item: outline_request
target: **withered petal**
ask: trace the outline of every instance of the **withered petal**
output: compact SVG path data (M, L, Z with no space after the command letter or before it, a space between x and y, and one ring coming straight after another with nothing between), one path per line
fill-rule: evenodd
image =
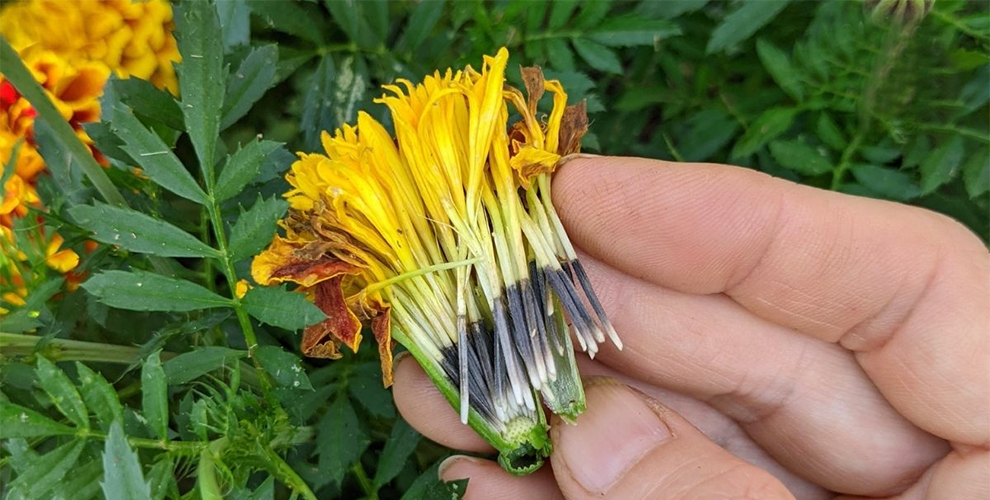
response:
M310 357L321 357L335 359L340 358L338 344L346 345L356 352L361 340L361 324L356 315L347 307L341 285L343 276L339 274L315 285L315 304L327 315L327 319L320 323L309 327L304 330L301 346L301 352Z
M544 75L542 69L538 66L520 67L521 74L527 93L527 102L530 113L535 116L537 111L537 106L545 91L544 80Z
M586 105L586 101L583 100L577 104L566 107L562 118L559 139L558 153L562 156L580 152L581 140L588 130L588 121Z
M393 384L393 356L392 351L395 345L395 341L391 337L390 305L383 305L381 312L371 319L371 327L378 345L379 354L383 378L383 383L386 388Z

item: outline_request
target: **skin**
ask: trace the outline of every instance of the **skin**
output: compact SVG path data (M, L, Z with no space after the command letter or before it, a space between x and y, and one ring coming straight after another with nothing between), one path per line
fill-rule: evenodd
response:
M982 241L953 219L918 208L813 189L736 167L605 157L570 161L554 176L554 203L626 348L620 352L607 343L593 362L580 355L589 407L574 426L552 419L552 465L531 476L512 477L488 460L455 455L441 466L442 479L470 478L466 499L630 498L844 498L953 499L988 498L990 481L990 258ZM492 451L456 415L412 358L407 357L397 362L394 395L401 414L427 437L454 448L477 453Z

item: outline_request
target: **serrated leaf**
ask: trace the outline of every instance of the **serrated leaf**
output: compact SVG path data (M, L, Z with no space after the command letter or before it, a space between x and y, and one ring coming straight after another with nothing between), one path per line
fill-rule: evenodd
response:
M816 126L816 132L819 139L833 149L839 151L844 150L847 144L847 140L841 130L828 114L823 112L819 117Z
M795 108L777 107L763 112L749 127L733 148L731 158L738 158L753 154L767 143L789 129L799 110Z
M35 411L16 404L4 401L0 406L0 439L43 437L75 434L76 430L70 427L55 421Z
M724 147L735 137L740 127L737 121L720 109L705 109L689 117L685 122L686 128L683 134L679 134L680 139L677 144L685 161L703 161L707 160Z
M859 183L873 191L890 199L901 201L907 201L917 197L921 194L921 190L910 175L901 171L870 164L854 164L851 168L851 172Z
M403 419L399 417L394 425L380 457L373 481L376 487L381 487L389 482L400 472L419 443L422 436Z
M147 480L153 500L163 500L170 492L174 491L176 498L179 494L175 482L175 464L172 458L163 454L152 467L147 476Z
M700 9L710 2L707 0L688 0L666 1L655 1L648 0L640 2L636 9L637 13L651 17L657 17L665 19L672 19Z
M219 346L207 346L197 348L192 351L183 353L168 360L161 366L169 383L175 385L187 383L205 374L222 368L246 356L248 352Z
M222 30L214 3L209 1L195 1L181 4L179 13L175 16L177 41L182 60L178 73L181 92L181 106L185 123L205 177L210 180L213 176L213 167L220 128L221 111L224 101L224 85L227 75L227 68L223 62Z
M318 21L323 18L315 14L314 9L310 9L296 2L261 0L247 0L252 13L260 17L267 27L286 33L294 35L320 46L326 43L323 34L326 30L324 25Z
M748 0L740 2L741 7L725 16L713 32L706 48L706 53L710 54L720 52L747 39L772 20L788 5L789 0Z
M79 226L90 231L93 239L100 242L118 246L128 251L171 257L219 257L219 252L205 244L187 232L165 221L128 208L115 207L95 201L94 205L79 205L68 210L69 214Z
M276 222L283 216L288 208L288 203L284 200L277 198L264 199L259 197L253 206L239 216L230 233L230 246L231 261L236 262L259 253L271 241L277 230Z
M84 401L89 409L93 411L102 429L108 429L113 422L121 419L123 412L117 393L104 377L80 362L76 362L76 368L80 381L79 390Z
M231 301L201 286L188 281L167 277L144 271L125 271L111 270L96 274L81 286L102 303L115 308L142 311L165 311L180 312L219 307L230 307Z
M263 324L267 324L288 330L299 330L326 319L326 315L302 294L288 291L280 287L255 287L247 292L241 302L247 312Z
M576 38L571 41L573 46L578 55L593 68L602 71L617 74L622 74L622 67L618 57L613 50L597 42L591 40L580 38Z
M549 62L556 70L572 72L575 68L573 52L564 39L556 38L546 40L545 52Z
M379 362L361 363L354 368L354 376L349 381L347 386L351 396L372 415L389 419L395 417L395 405L390 391L382 385L382 372Z
M573 20L573 26L583 29L590 29L599 26L605 18L612 6L611 0L586 0L581 3L581 7Z
M149 428L161 439L167 439L169 414L168 409L167 378L161 364L160 355L158 350L146 359L142 365L141 376L142 412Z
M970 198L975 198L990 190L990 149L985 147L980 151L971 157L963 167L963 178L966 190Z
M74 440L60 446L37 459L13 481L7 485L5 499L37 499L49 497L50 492L69 472L74 467L86 445L85 440Z
M958 171L964 156L964 144L961 136L956 135L939 146L924 159L919 167L921 174L921 185L922 195L931 193L954 177Z
M550 30L555 30L564 27L567 23L577 6L583 2L580 0L556 0L551 3L549 18L547 25Z
M91 460L89 456L85 456L86 460L80 465L73 467L70 474L60 480L54 481L55 489L51 492L52 500L71 500L95 498L100 491L100 481L103 475L102 464L96 460Z
M463 479L447 482L444 481L439 478L438 469L443 459L442 458L420 475L403 495L400 500L422 500L426 499L435 500L458 500L462 499L466 491L468 483L468 479Z
M244 187L257 177L262 165L267 157L281 147L281 143L263 140L254 139L247 144L243 146L227 160L226 164L220 174L215 188L214 195L217 201L224 201L239 194Z
M232 48L241 45L248 45L250 41L250 9L245 0L217 0L216 7L223 36L224 47L227 52Z
M761 38L756 42L757 53L764 67L777 84L790 96L797 102L801 102L804 98L802 85L797 71L791 63L789 56L783 51L770 42Z
M38 384L49 397L57 409L78 427L89 428L88 412L82 398L73 383L64 372L44 357L40 356L37 359L36 371Z
M104 477L102 483L102 489L105 496L108 500L151 500L151 494L150 487L144 478L138 456L130 447L119 422L115 422L111 428L104 447L103 457Z
M833 168L832 163L813 147L802 142L794 140L781 140L770 142L769 147L771 154L780 165L791 170L810 176L819 175L831 172Z
M242 62L236 71L229 76L222 114L220 129L224 130L245 115L251 108L275 82L275 75L278 59L278 48L274 45L267 45L252 50Z
M331 131L346 123L352 123L356 117L358 104L363 97L369 82L366 65L363 59L357 56L347 56L340 63L338 71L331 56L327 54L322 60L314 75L305 98L302 119L302 126L305 146L312 151L321 148L320 136L323 131Z
M44 120L37 120L34 124L34 134L38 151L44 160L45 166L52 176L61 193L65 195L71 204L82 203L92 197L84 183L84 175L80 166L73 160L71 155L55 137L54 133ZM13 172L15 168L10 168L9 172ZM5 175L9 170L5 170Z
M423 0L414 7L401 37L396 45L396 50L400 52L413 53L418 50L420 46L430 33L434 29L444 13L445 2L441 0Z
M288 388L313 391L313 387L298 357L292 353L275 346L260 346L256 352L256 357L266 372L270 374L277 385Z
M358 460L370 442L365 430L361 427L358 417L346 396L338 396L331 405L318 426L318 431L316 439L316 452L319 456L318 465L321 471L325 471L325 480L334 484L339 485L349 467Z
M207 199L206 195L189 172L162 139L138 120L131 109L122 103L115 104L112 129L124 143L121 149L133 158L151 180L178 195L195 202L205 204Z
M355 0L324 0L324 4L334 20L341 29L346 35L348 39L362 46L371 46L375 44L374 37L369 33L369 29L362 16L362 3Z
M661 40L681 34L680 28L671 21L660 19L652 19L633 14L624 16L610 18L597 27L585 34L591 40L610 47L625 47L641 45L653 46Z
M178 104L169 93L154 86L151 82L137 78L120 79L112 76L110 82L118 100L133 110L134 114L144 119L157 121L175 130L184 131L184 122L182 113Z

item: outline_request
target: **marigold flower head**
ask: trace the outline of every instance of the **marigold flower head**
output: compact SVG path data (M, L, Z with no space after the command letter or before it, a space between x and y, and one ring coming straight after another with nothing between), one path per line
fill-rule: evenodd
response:
M578 152L587 123L584 105L567 106L567 97L559 81L545 81L539 68L522 69L527 94L504 83L508 52L503 48L485 60L480 72L470 68L433 73L418 84L401 79L376 101L390 108L396 138L368 114L359 112L356 126L344 126L333 134L322 133L323 153L301 153L288 174L290 212L281 224L285 232L252 262L252 275L259 284L294 282L310 294L329 319L304 331L301 350L311 356L338 357L341 343L357 350L362 324L369 325L379 345L386 385L391 382L391 344L394 337L414 355L462 417L501 452L500 459L504 467L518 473L533 471L550 451L541 403L570 420L585 408L567 323L569 319L581 348L593 356L607 336L621 348L550 202L550 176L563 156ZM545 91L552 94L553 107L547 118L538 115L538 104ZM519 121L508 124L510 112L519 113Z

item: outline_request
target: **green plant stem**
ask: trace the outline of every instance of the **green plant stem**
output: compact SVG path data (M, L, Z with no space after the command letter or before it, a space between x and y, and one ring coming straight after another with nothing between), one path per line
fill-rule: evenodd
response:
M143 438L127 437L127 441L132 447L139 448L161 450L186 455L195 455L200 453L209 447L211 443L206 441L185 442L164 440L158 440ZM80 429L75 435L80 438L87 439L96 439L104 440L108 439L106 434L88 429Z
M50 340L38 349L38 344L44 339L38 336L6 333L0 333L0 350L4 356L20 356L41 355L54 362L75 361L106 362L124 364L132 364L140 361L140 353L139 348L101 343L79 341L55 338ZM164 352L162 358L167 357Z
M378 500L378 493L372 481L371 481L366 473L362 464L359 459L351 468L351 470L366 496L364 497L368 500Z
M60 114L41 86L34 78L17 53L4 37L0 36L0 64L3 68L4 76L8 78L21 95L28 100L37 113L38 118L44 120L52 130L56 139L69 154L93 185L102 198L113 206L128 207L127 202L107 175L102 166L98 164L86 145L82 143L71 126ZM165 259L155 256L148 256L150 262L157 272L164 275L172 275L171 267Z
M313 492L301 477L269 446L264 446L263 449L265 455L263 456L271 472L281 481L293 491L293 496L300 495L309 500L318 500Z

